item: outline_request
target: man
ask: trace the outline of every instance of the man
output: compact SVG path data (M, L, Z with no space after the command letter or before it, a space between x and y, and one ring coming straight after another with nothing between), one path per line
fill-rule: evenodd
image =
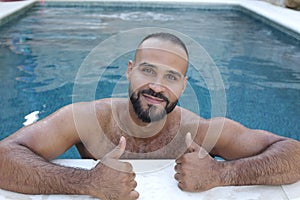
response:
M260 130L251 130L234 121L224 118L204 119L189 111L176 105L179 97L184 90L187 82L188 52L182 41L174 35L166 33L156 33L145 38L138 47L134 60L128 63L127 77L129 82L129 99L104 99L91 102L85 102L69 105L33 125L24 128L0 142L0 187L12 191L31 194L85 194L104 199L137 199L139 194L135 189L137 185L132 167L129 163L118 160L120 158L175 158L176 162L174 178L178 181L178 187L184 191L199 192L218 186L235 185L264 184L276 185L293 183L300 180L300 142ZM49 162L72 146L76 145L82 157L87 158L102 159L100 163L90 170L78 169L56 165ZM212 156L220 156L227 161L221 162L214 160Z

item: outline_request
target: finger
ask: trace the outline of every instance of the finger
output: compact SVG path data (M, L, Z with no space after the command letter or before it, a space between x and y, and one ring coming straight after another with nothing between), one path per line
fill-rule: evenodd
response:
M133 199L138 199L139 197L139 193L137 191L133 190L134 191L131 191L129 195L131 200L132 199L135 200Z
M175 180L177 180L179 182L181 178L181 175L178 173L177 172L174 176Z
M126 141L125 137L122 136L120 139L119 144L110 152L104 157L108 158L119 159L123 154L125 150L126 146Z
M137 186L137 182L133 180L133 181L130 182L130 189L131 187L133 191Z
M132 173L132 178L131 176L132 180L135 180L136 175L133 171Z
M182 157L182 156L178 158L175 160L176 165L177 164L181 164L183 162Z
M129 173L131 173L131 171L128 171L126 163L125 163L121 161L116 159L113 159L106 157L101 160L101 164L102 164L110 168L120 172ZM129 176L126 174L127 178ZM101 166L100 164L99 166Z
M129 173L133 173L133 169L132 165L128 162L122 162L123 164L123 170Z
M180 172L181 170L181 166L182 165L178 164L177 165L176 164L174 168L176 172Z
M198 151L199 149L199 145L194 142L193 140L190 132L189 131L186 135L185 140L187 147L187 151L190 152Z
M186 190L183 188L185 188L183 183L179 182L178 185L178 189L179 187L182 191Z

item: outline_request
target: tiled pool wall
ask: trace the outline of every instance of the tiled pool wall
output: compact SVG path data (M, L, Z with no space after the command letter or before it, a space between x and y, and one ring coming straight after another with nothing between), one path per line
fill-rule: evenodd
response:
M300 40L300 36L299 32L297 32L264 16L264 15L258 12L253 11L238 4L232 3L216 3L194 2L158 2L136 1L33 1L29 1L28 4L23 7L17 11L11 14L0 19L0 26L12 20L22 16L24 14L31 8L34 6L38 6L53 7L51 6L60 7L107 7L128 8L132 7L139 8L160 8L177 9L175 8L186 9L215 10L230 10L239 11L249 16L286 34L296 39L296 40Z

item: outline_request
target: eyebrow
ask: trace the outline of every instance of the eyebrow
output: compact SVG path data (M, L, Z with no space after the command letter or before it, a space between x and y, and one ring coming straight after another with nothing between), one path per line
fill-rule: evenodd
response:
M158 69L159 67L153 64L146 62L142 62L144 63L140 63L139 66L145 66L153 68ZM176 71L172 70L167 70L167 72L172 74L181 78L183 75L180 73Z

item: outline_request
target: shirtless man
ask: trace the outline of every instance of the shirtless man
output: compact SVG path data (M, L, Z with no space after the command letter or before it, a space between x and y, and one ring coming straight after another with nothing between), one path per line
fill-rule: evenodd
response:
M173 35L165 33L157 33L146 37L138 47L134 60L128 63L127 77L129 82L129 99L103 99L91 102L77 103L63 107L53 114L38 122L23 128L0 142L0 187L7 190L30 194L80 194L89 195L103 199L137 199L139 194L135 189L137 185L132 167L128 162L120 161L119 158L175 158L176 162L174 178L178 181L178 187L183 191L200 192L217 186L238 185L263 184L277 185L294 183L300 179L300 142L275 135L266 131L258 130L251 130L236 122L222 117L206 120L187 110L176 105L179 97L184 90L187 82L188 53L185 46L180 39ZM59 166L49 162L72 146L76 145L83 158L102 159L92 170L88 170ZM227 161L221 162L214 160L212 156L220 156Z

